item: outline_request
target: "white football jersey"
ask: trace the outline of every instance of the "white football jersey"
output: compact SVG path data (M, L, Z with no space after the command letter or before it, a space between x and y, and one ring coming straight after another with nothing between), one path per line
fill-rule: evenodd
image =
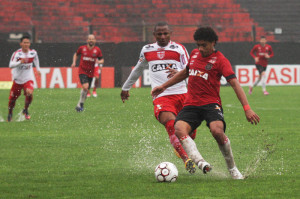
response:
M38 56L36 51L32 49L31 49L26 53L23 52L22 49L18 49L18 50L14 52L11 58L9 65L10 68L12 68L12 72L13 80L18 84L23 84L27 82L27 81L34 80L33 64L34 64L37 70L40 71L40 68ZM23 58L27 59L25 63L22 64L20 59Z
M124 84L121 90L128 91L136 81L142 74L144 69L148 67L149 69L152 89L157 86L159 86L169 80L167 71L167 67L180 71L186 68L189 58L189 56L186 49L183 45L170 41L168 45L164 47L160 47L157 43L149 44L144 46L141 51L139 60L128 78ZM180 94L186 93L187 91L186 85L186 81L182 81L166 89L164 92L157 96L158 97L169 95Z

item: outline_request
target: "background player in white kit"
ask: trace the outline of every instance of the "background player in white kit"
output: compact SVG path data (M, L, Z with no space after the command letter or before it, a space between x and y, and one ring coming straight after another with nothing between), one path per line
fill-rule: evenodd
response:
M128 100L129 94L129 90L143 72L144 68L149 68L152 89L153 88L165 82L178 71L183 70L188 62L189 56L184 46L170 40L171 32L168 24L164 22L160 22L155 25L153 34L157 42L152 44L145 45L141 51L139 61L122 87L121 96L123 103ZM170 141L174 148L178 153L185 164L186 169L191 173L195 173L195 164L188 156L182 147L178 139L174 133L174 123L176 116L183 106L183 103L187 90L185 81L182 81L177 84L167 89L153 100L155 118L165 127L167 132L168 132Z
M38 56L36 51L30 48L30 36L23 36L20 40L20 44L21 48L14 52L9 63L9 67L12 68L13 82L9 97L8 110L8 116L7 120L9 123L12 119L13 111L17 98L20 96L22 89L24 90L25 100L25 105L23 111L23 115L24 113L26 119L29 120L30 116L28 112L28 108L32 101L33 97L34 84L33 80L34 80L33 64L35 65L38 74L41 76Z

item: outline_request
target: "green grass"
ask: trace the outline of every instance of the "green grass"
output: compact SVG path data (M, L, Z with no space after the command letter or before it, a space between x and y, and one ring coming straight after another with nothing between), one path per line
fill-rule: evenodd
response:
M14 112L13 123L0 122L0 198L186 198L299 198L300 193L299 172L299 145L300 91L299 87L268 87L269 96L263 96L260 88L256 88L252 95L247 97L251 106L261 118L261 123L256 126L247 122L242 109L231 87L221 87L221 93L227 128L226 132L231 141L236 163L242 173L249 177L244 180L232 180L229 175L223 158L215 142L205 124L198 128L196 140L197 145L205 159L213 165L213 171L207 175L202 174L199 169L195 175L190 175L185 171L183 162L175 156L163 126L158 123L153 115L153 107L150 95L150 88L132 89L130 100L123 104L119 97L120 89L99 89L99 98L91 98L87 99L84 112L76 114L75 109L79 96L79 89L36 89L30 111L32 117L30 121L17 121L24 119L18 115L24 105L24 95L18 99ZM179 179L174 183L157 183L154 174L155 165L163 161L169 161L174 163L179 171ZM6 121L9 90L0 90L0 115Z

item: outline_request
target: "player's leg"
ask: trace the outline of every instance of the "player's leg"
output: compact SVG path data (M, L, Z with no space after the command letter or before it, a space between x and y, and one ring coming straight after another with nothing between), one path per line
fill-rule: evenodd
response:
M28 112L28 108L31 103L33 99L34 84L33 81L29 81L25 83L24 86L25 103L25 105L23 111L24 116L25 114L25 119L29 120L30 118L30 116Z
M99 81L99 77L95 77L94 85L93 92L93 97L97 97L97 92L96 91Z
M99 83L100 69L98 65L96 68L95 66L94 73L94 79L95 77L93 92L93 97L97 97L97 93L96 90Z
M21 93L21 91L23 87L23 85L16 84L14 81L10 91L8 106L8 114L7 121L10 122L12 120L13 110L14 109L16 100L17 100Z
M84 109L84 103L87 97L87 94L90 87L90 85L92 78L89 78L87 75L81 74L79 76L81 84L82 84L82 88L80 93L80 97L77 105L75 109L78 111L76 112L82 112Z
M224 132L224 128L225 123L222 121L214 121L209 123L209 127L211 132L213 136L217 142L220 150L222 153L227 165L229 171L233 179L243 179L243 177L242 175L237 168L235 164L235 163L231 147L230 141Z
M189 132L193 131L192 130L191 126L186 122L181 120L177 121L176 119L175 128L175 133L177 137L178 137L184 149L188 155L198 166L203 172L204 173L211 171L211 168L210 164L206 162L198 150L196 144L193 139L189 136Z
M184 162L185 162L189 159L188 156L184 150L175 134L174 123L176 118L173 112L161 112L159 116L159 122L164 125L167 132L169 136L170 142L183 161Z
M262 77L262 90L264 95L269 95L269 94L266 90L266 73L264 70L261 75Z
M261 74L263 70L263 67L259 65L256 65L256 68L259 73L259 76L257 80L253 82L254 83L250 86L249 87L249 92L248 92L251 96L254 87L258 85L258 84L261 80L262 78Z

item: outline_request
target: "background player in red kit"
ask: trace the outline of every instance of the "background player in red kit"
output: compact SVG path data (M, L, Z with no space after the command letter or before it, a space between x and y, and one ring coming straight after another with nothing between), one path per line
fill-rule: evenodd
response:
M99 64L103 61L102 53L99 47L95 46L96 42L95 36L91 33L88 37L87 41L87 45L80 46L77 51L74 55L73 58L73 62L71 66L73 69L76 65L76 61L79 55L81 56L80 60L79 69L79 78L82 85L81 94L80 93L80 98L76 107L77 112L80 112L84 110L84 103L94 75L94 71L96 63Z
M254 58L256 67L259 73L259 77L249 88L249 93L251 96L253 88L254 87L262 80L262 86L264 96L269 94L266 90L266 71L268 63L268 59L274 56L272 48L270 45L266 44L267 41L265 37L263 35L260 39L260 44L255 45L251 51L250 50L250 55Z
M200 125L204 119L206 121L207 125L218 144L221 151L225 159L229 171L233 179L243 179L242 175L237 168L234 161L229 139L225 134L226 124L224 120L221 101L219 93L220 89L220 80L223 75L232 87L241 103L244 108L246 117L249 122L257 124L260 118L251 110L244 92L236 78L229 61L221 52L215 50L214 45L215 47L218 37L213 29L209 27L202 27L197 29L194 35L194 38L199 48L192 51L190 60L188 66L183 70L177 73L175 76L165 83L157 87L152 90L152 96L156 96L162 92L167 88L188 77L189 77L188 86L188 90L184 106L176 118L175 123L175 132L185 150L190 158L197 164L199 168L208 172L211 170L211 166L203 158L199 152L194 141L190 136L190 133Z
M24 116L25 114L25 119L29 120L30 116L28 112L28 108L32 101L33 97L34 84L33 79L34 81L33 63L37 70L38 75L41 75L40 71L39 60L38 55L36 51L30 48L30 44L31 44L29 36L22 36L20 44L21 48L14 52L9 63L9 67L12 68L13 84L11 89L9 98L8 111L9 111L7 120L9 123L12 119L13 111L15 104L16 100L17 100L21 93L22 89L24 90L25 100L25 105L23 111Z
M170 40L171 34L172 33L169 26L166 22L160 22L155 25L153 34L157 42L152 44L145 45L141 51L139 60L128 78L122 87L121 96L123 103L129 98L129 90L143 72L145 68L149 68L152 89L153 88L165 82L178 71L182 70L185 68L189 58L187 51L184 46ZM170 141L174 149L179 155L185 164L186 169L191 173L194 173L196 169L195 164L188 156L182 147L178 139L174 133L174 123L176 116L183 106L183 103L187 90L185 81L182 81L177 84L169 88L165 92L153 99L154 113L156 118L165 128L168 133ZM195 136L194 132L193 136Z

